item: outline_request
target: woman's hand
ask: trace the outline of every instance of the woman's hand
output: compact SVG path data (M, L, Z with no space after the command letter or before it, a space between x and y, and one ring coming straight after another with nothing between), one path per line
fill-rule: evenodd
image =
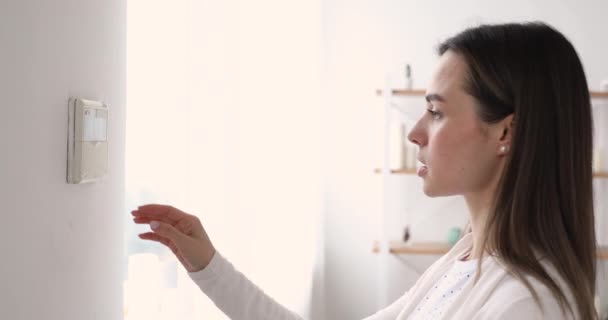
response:
M156 241L161 243L170 248L188 272L195 272L204 269L208 264L215 253L215 249L210 240L200 221L196 216L188 214L176 208L166 205L151 204L141 206L131 212L134 217L134 222L138 224L149 224L153 232L138 234L141 239Z

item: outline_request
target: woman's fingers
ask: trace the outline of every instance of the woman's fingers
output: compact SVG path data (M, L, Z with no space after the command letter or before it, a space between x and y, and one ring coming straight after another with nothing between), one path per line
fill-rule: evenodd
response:
M188 236L192 236L197 237L202 232L199 230L194 230L193 226L193 222L187 219L183 219L175 223L171 223L170 221L161 221L171 225L179 231L184 234ZM133 219L134 223L139 224L149 224L153 221L160 221L160 219L155 219L144 217L134 217Z
M172 206L160 204L147 204L139 206L138 205L138 210L140 210L152 212L163 212L170 208L172 208Z
M154 232L160 236L168 239L179 247L182 242L188 237L170 224L164 222L158 221L150 221L150 227Z
M173 253L177 255L178 251L177 247L168 239L160 236L152 232L148 232L148 233L141 234L138 236L142 239L156 241L161 243L168 247Z
M166 221L162 219L155 219L144 217L134 217L133 220L134 223L139 224L149 224L153 221L161 221L170 224L175 225L170 222L171 221Z
M215 253L215 250L200 221L196 216L188 214L173 207L165 205L149 204L132 211L133 221L138 224L149 224L152 231L138 235L142 239L156 241L162 243L170 249L189 272L196 271L203 269L209 262Z
M146 232L148 233L139 234L140 239L150 240L162 243L163 244L168 247L173 251L175 250L173 249L177 249L173 243L168 239L160 236L159 235L152 232Z
M187 216L187 214L179 210L167 205L151 204L147 204L139 207L131 212L134 217L144 217L152 219L161 220L166 221L172 224Z
M151 218L143 217L134 217L133 220L136 224L149 224L152 220Z
M137 235L141 238L141 239L157 241L162 243L164 239L165 240L168 240L165 238L163 238L153 232L148 232Z

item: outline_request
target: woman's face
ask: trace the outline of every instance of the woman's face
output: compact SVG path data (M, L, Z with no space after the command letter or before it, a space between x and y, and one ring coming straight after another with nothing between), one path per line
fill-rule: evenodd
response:
M427 89L427 110L408 134L408 139L419 146L418 158L423 164L417 173L424 179L424 193L430 197L438 196L463 195L485 191L490 186L499 169L500 161L500 137L502 129L498 127L501 123L494 125L489 125L482 122L474 111L476 100L465 92L463 88L467 67L465 60L459 55L449 50L441 56L437 67Z

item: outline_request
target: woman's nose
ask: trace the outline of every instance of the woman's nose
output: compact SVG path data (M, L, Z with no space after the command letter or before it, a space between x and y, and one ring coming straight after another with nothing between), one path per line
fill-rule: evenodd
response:
M419 147L423 145L424 141L424 137L418 123L416 123L416 124L409 132L407 136L408 140L414 144L418 145Z

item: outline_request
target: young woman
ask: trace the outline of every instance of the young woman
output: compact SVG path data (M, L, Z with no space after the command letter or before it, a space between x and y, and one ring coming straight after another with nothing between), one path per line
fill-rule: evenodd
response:
M485 25L468 29L440 44L438 65L427 89L427 110L408 135L409 140L418 145L419 175L424 181L424 193L430 196L464 195L470 213L470 228L451 250L435 262L402 297L386 308L370 316L365 320L412 319L599 319L594 307L596 269L592 174L592 118L589 92L583 68L574 48L562 34L543 23ZM159 241L171 249L201 289L232 319L301 319L266 295L237 270L214 248L198 218L170 206L144 205L133 211L135 223L149 223L153 231L139 235L143 239Z

